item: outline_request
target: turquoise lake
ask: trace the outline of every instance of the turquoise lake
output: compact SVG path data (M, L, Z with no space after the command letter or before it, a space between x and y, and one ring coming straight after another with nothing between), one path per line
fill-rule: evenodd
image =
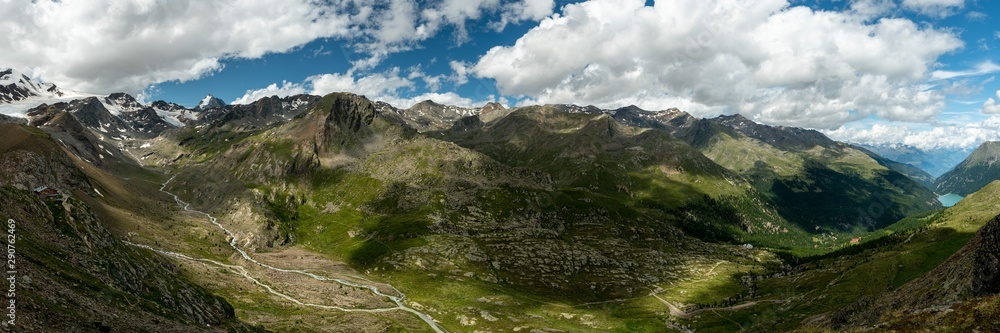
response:
M955 205L965 197L955 194L948 194L946 195L938 198L938 199L942 204L943 206L947 207L951 207Z

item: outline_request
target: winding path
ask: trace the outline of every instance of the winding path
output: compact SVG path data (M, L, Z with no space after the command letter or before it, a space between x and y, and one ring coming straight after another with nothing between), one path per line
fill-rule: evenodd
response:
M196 262L209 263L221 267L235 270L251 282L264 288L270 293L297 304L305 306L348 312L361 312L374 313L401 310L399 307L370 309L352 309L335 306L307 303L301 301L285 294L277 291L270 286L260 281L249 274L245 267L236 265L225 264L211 259L197 258L191 257L184 254L164 250L155 248L145 245L122 241L124 243L131 246L147 249L167 256L171 256L179 259Z
M656 298L668 307L671 316L681 318L687 318L708 311L724 311L729 312L742 310L763 303L788 303L790 300L768 300L752 301L727 307L711 308L704 308L695 310L688 312L678 307L662 298L658 295L654 293L649 294Z
M332 281L342 285L370 290L375 295L387 298L397 305L393 308L371 309L350 309L334 306L306 303L279 292L251 276L243 266L231 265L208 259L194 258L183 254L166 251L142 245L126 242L126 244L155 251L162 254L186 260L203 262L207 262L219 266L237 270L245 277L254 283L263 287L273 294L300 305L328 309L332 309L347 312L366 312L373 313L400 310L412 313L424 321L437 333L443 333L447 332L429 315L406 306L404 302L406 295L391 285L382 283L395 291L399 296L382 293L377 286L358 283L338 278L332 278L301 270L285 269L276 267L256 260L236 244L237 239L234 233L219 223L217 219L208 213L196 210L190 208L190 204L180 199L176 194L169 192L164 188L177 177L175 175L161 185L160 191L173 197L175 201L183 210L203 215L209 218L210 222L225 232L228 237L230 246L246 260L266 269L279 272L299 274L320 281Z

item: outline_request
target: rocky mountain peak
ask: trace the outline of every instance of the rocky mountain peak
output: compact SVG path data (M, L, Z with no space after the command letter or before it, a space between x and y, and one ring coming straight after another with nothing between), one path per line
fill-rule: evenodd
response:
M151 104L152 107L156 109L165 110L180 110L185 109L184 107L178 104L164 101L163 100L159 100L152 103Z
M329 109L323 111L329 112L327 119L327 125L334 125L346 130L353 132L358 132L372 123L376 116L376 109L374 104L365 97L349 93L334 93L325 97L320 103L325 107L329 103Z
M210 109L221 108L227 106L227 103L211 94L209 94L193 109L198 110L206 110Z
M986 142L977 148L959 164L954 168L941 176L935 182L935 190L939 193L943 194L952 193L960 195L967 195L975 192L997 179L997 173L1000 167L1000 142Z
M104 102L110 106L119 108L121 112L134 112L142 110L145 106L140 103L132 96L128 94L124 93L114 93L104 98Z
M634 112L638 113L641 112L645 112L647 111L635 105L630 105L623 108L618 109L617 111L621 111Z
M1000 160L1000 142L985 142L972 152L968 158L971 163L991 165Z
M493 112L506 110L506 109L502 104L495 102L490 102L483 106L481 110L481 114L488 114Z
M741 114L737 113L732 115L721 115L716 118L718 122L729 125L747 124L748 125L758 125L757 123L747 118Z

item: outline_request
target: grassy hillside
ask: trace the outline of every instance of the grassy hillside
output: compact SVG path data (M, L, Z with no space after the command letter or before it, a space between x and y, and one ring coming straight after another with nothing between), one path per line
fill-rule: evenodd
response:
M938 284L919 292L907 291L935 274L935 269L949 262L949 258L969 243L975 233L999 211L1000 183L995 183L949 209L905 219L889 228L882 237L866 239L860 244L821 256L789 260L792 265L759 274L755 273L737 276L747 291L733 296L722 305L740 304L745 306L709 312L681 321L702 331L726 331L739 330L762 331L825 330L833 328L842 329L906 319L880 318L879 312L873 312L873 305L880 299L888 297L890 303L912 314L918 313L926 307L916 306L909 308L899 304L919 304L902 302L900 298L923 299L946 303L965 299L962 294L947 294L948 286ZM962 316L976 316L989 303L984 300L976 300L969 303L955 306L967 310ZM898 318L907 318L901 313Z
M940 208L935 196L929 189L898 171L900 165L863 150L830 140L818 132L789 128L760 125L739 116L733 116L698 121L671 129L675 135L689 143L715 162L746 177L776 210L781 219L788 221L788 238L765 235L751 239L760 244L795 248L822 247L822 244L809 244L800 242L825 234L841 237L852 237L885 227L909 215Z

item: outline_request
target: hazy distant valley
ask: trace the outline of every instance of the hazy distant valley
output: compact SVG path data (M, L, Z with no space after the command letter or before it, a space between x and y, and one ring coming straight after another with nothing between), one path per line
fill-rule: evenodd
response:
M633 106L611 110L571 105L545 105L511 108L494 103L478 108L462 108L425 101L405 109L349 93L264 98L246 105L230 105L209 96L195 109L164 101L143 104L126 94L77 98L25 80L0 87L6 110L35 101L44 102L0 118L0 192L3 217L17 222L19 273L19 326L0 326L5 331L336 332L549 332L910 331L931 327L943 331L997 331L998 309L1000 214L1000 174L992 168L1000 152L987 143L938 179L940 167L889 158L885 150L836 142L813 130L762 125L738 115L701 119L677 109L650 112ZM952 192L967 198L946 209L936 198Z

